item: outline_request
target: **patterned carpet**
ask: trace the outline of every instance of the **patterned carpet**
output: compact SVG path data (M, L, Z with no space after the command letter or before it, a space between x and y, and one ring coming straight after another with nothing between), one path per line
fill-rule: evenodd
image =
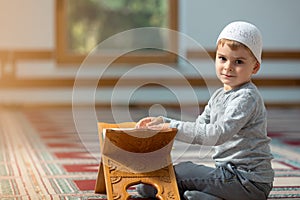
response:
M76 130L71 109L65 108L14 109L2 108L0 114L0 199L71 199L105 199L106 195L94 194L94 190L99 161L99 146L95 123L93 117L82 107L80 111L80 132ZM270 199L300 199L300 109L273 109L269 109L269 134L272 138L272 151L274 155L273 166L276 172L275 186L270 195ZM213 164L208 156L210 155L209 149L201 149L200 155L198 146L186 146L176 141L172 156L175 163L185 160L191 160L198 163ZM113 117L111 111L105 107L96 111L97 121L113 122ZM136 120L148 114L148 109L131 108L130 112L132 119ZM138 199L134 186L128 190L133 199ZM118 113L126 113L126 109L119 108ZM176 116L180 112L170 111L171 115Z

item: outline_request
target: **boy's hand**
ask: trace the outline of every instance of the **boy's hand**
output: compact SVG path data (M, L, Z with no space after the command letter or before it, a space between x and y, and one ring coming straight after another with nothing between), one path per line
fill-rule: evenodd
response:
M141 119L138 123L137 121L136 128L150 128L157 125L162 124L163 124L163 118L161 117L148 117Z
M165 130L170 128L170 124L168 123L160 123L160 124L149 126L148 127L149 129L158 130Z

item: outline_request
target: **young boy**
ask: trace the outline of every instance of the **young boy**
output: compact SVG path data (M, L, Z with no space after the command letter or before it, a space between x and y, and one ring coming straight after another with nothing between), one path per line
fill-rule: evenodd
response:
M271 190L274 177L274 173L271 166L271 161L272 157L269 146L270 138L267 137L267 118L263 100L257 88L251 81L252 74L256 74L260 68L262 47L262 38L259 30L252 24L245 22L233 22L226 26L220 34L217 40L217 48L215 64L218 79L223 83L223 87L217 90L211 97L202 114L197 118L195 122L185 122L163 117L148 117L140 120L137 124L137 128L152 128L156 129L173 128L178 128L176 139L186 142L190 142L196 144L213 146L215 152L213 156L216 166L215 168L202 165L197 165L191 162L184 162L174 166L179 190L182 199L193 200L216 199L237 200L256 199L261 200L267 198ZM146 197L155 197L155 188L145 185L139 185L138 192Z

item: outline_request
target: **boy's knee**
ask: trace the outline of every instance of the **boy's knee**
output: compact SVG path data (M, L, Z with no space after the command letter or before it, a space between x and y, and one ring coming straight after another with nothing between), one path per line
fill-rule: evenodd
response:
M137 188L137 192L140 193L138 194L145 198L155 198L157 192L156 188L151 185L145 184L139 184L138 186L137 184L136 190Z
M193 166L193 163L189 161L185 162L182 162L176 165L174 165L174 170L177 178L184 177L188 176L187 175L188 172L189 174L189 169L192 164Z

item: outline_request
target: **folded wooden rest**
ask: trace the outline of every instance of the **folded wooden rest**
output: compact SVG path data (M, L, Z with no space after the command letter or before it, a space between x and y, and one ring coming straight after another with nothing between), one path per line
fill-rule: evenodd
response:
M102 152L98 175L96 182L95 191L96 193L107 194L107 199L127 199L131 196L127 193L127 189L131 186L141 183L153 185L158 191L156 198L163 200L170 199L180 199L177 187L176 179L170 154L177 129L171 129L163 131L158 131L142 129L126 129L129 128L134 128L135 124L134 122L128 122L126 123L116 124L100 123L98 124L99 130L99 136L101 151Z

